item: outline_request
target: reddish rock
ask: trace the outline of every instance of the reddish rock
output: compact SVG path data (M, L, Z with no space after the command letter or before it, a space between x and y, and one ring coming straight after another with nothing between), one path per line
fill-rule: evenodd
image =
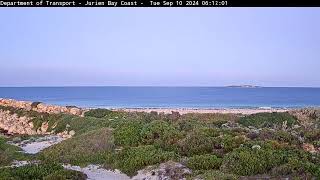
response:
M304 143L302 147L305 151L312 153L316 153L317 152L314 146L314 145L308 143Z

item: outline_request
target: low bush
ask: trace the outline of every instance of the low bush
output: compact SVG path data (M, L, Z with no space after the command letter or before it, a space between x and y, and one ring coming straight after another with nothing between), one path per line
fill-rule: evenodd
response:
M84 133L98 129L104 128L110 126L111 122L110 120L106 119L90 117L81 117L69 115L63 115L53 120L52 126L56 126L52 129L56 133L62 132L65 131L69 131L74 130L76 133L76 135L80 135ZM49 122L49 128L50 126L50 120Z
M91 163L103 163L104 161L103 157L104 153L114 150L114 141L111 129L103 128L98 130L92 131L72 138L64 141L58 144L52 146L46 149L40 153L40 159L46 162L57 162L84 166Z
M135 171L142 169L147 166L175 159L176 157L175 153L173 152L164 151L151 145L146 145L148 146L140 146L136 147L126 148L117 153L109 155L109 160L107 161L106 162L105 166L114 168L119 169L123 172L129 175L133 175L137 172Z
M63 170L63 166L57 164L52 163L48 164L32 164L24 166L8 168L5 168L1 169L0 174L0 179L7 180L11 179L16 180L41 180L45 177L57 171L59 171Z
M217 170L208 170L206 171L199 172L196 174L200 174L196 177L198 177L205 180L237 180L240 178L237 175L225 173L221 171Z
M299 144L299 142L298 138L289 133L289 132L281 130L276 131L268 129L262 129L258 135L257 136L258 139L261 140L271 140L278 141L280 143L287 143L293 145Z
M28 160L32 158L32 157L21 152L21 149L18 147L13 145L7 144L6 139L0 136L0 167L10 165L10 163L14 160Z
M188 159L187 166L188 167L192 169L199 170L206 170L215 169L219 169L220 165L221 165L222 159L217 157L217 156L209 154L205 154L207 155L199 155L193 156Z
M239 123L245 126L252 126L258 128L263 128L267 127L271 128L275 127L276 128L282 127L282 125L286 123L286 126L291 127L292 127L292 125L296 124L297 121L295 117L286 112L282 113L276 112L272 112L274 113L259 113L246 116L239 119Z
M239 115L235 114L230 114L212 113L190 113L182 115L180 119L183 121L188 120L194 120L205 123L207 125L220 126L226 122L232 122L236 121L239 117Z
M241 144L245 143L246 140L244 136L232 136L227 134L220 137L215 141L219 143L215 143L215 146L221 147L224 151L225 152L229 152L236 148L238 148Z
M189 156L196 155L207 154L211 152L212 152L214 145L214 138L209 136L208 135L206 132L200 130L196 130L196 131L189 133L184 139L180 140L178 144L179 148L179 153L183 155Z
M185 120L181 120L173 122L173 123L178 129L179 130L185 132L189 132L195 129L201 128L205 127L205 124L202 122L192 119L189 119Z
M18 117L24 116L30 112L28 111L27 111L21 108L17 108L9 106L4 106L0 105L0 110L5 111L9 111L11 115L12 114L17 114Z
M97 108L99 109L91 109L88 111L84 113L84 116L88 117L103 118L107 116L114 115L112 114L118 113L107 109L103 109Z
M137 121L125 121L117 126L114 131L114 133L113 133L116 145L125 146L138 146L141 141L141 131L143 126L141 122Z
M316 141L314 141L313 144L314 146L320 148L320 140Z
M312 129L314 130L309 130L305 132L304 137L305 135L306 140L310 142L315 141L320 139L320 129Z
M122 123L122 125L115 128L114 133L113 132L116 146L117 145L124 146L138 146L141 141L141 133L143 125L143 124L137 121L128 121L124 123Z
M305 176L310 176L310 174L306 168L306 162L303 162L301 161L297 158L290 158L288 161L288 163L275 167L272 169L271 173L276 176L291 176L298 177L302 175ZM310 178L311 180L311 177Z
M145 125L142 130L141 133L142 142L145 144L153 144L156 146L169 150L175 149L175 145L182 135L176 128L169 123L165 121L159 120L161 121L153 121Z
M274 167L275 167L284 163L284 161L282 155L276 151L269 149L254 149L244 148L240 148L231 152L224 157L223 160L221 168L222 171L230 173L244 176L248 176L253 175L266 173Z

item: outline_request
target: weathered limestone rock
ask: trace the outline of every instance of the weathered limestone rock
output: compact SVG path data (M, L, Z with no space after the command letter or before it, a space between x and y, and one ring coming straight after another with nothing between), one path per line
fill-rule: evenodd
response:
M69 110L70 114L78 115L81 116L82 115L82 111L84 111L78 108L70 108Z
M30 110L36 111L39 112L43 112L53 114L63 113L75 115L80 116L82 116L84 111L83 109L75 107L68 107L52 105L48 105L43 103L40 103L33 107L32 106L32 102L23 101L19 101L11 99L6 99L0 98L0 105L5 106L9 106L17 108L21 108L29 111Z
M10 114L10 112L8 111L4 111L0 110L0 128L4 130L8 131L9 134L27 134L31 135L38 134L34 129L33 131L33 126L32 122L28 122L32 119L25 117L19 117L15 114Z
M73 130L72 129L69 133L70 136L74 136L75 135L75 131Z
M72 137L73 136L69 134L68 131L63 131L63 132L56 134L59 136L63 138L67 139Z
M312 153L316 153L317 152L315 148L312 144L304 143L303 146L302 146L305 151Z
M12 114L8 111L0 110L0 129L4 130L10 134L26 134L30 135L41 134L49 134L55 132L47 132L49 126L48 122L43 123L39 129L35 130L33 128L35 127L31 121L31 117L27 117L23 116L20 117L16 114ZM49 105L41 103L35 102L35 103L24 101L18 101L10 99L4 99L0 98L0 105L5 106L24 109L28 111L32 110L34 111L53 114L63 113L68 114L74 115L83 116L85 110L72 106L65 107L61 106ZM70 137L76 134L74 131L66 131L60 134L68 139ZM54 127L57 125L55 123Z

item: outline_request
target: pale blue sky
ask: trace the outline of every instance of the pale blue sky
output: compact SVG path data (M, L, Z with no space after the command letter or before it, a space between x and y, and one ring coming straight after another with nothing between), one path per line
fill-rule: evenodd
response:
M36 8L1 8L0 13L0 86L60 86L107 85L192 86L221 86L235 84L254 84L264 86L320 86L320 8L134 8Z

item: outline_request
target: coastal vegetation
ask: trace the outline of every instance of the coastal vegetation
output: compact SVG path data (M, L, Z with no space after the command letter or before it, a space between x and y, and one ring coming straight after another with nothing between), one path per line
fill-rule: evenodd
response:
M277 178L284 177L302 179L320 179L320 132L316 124L320 124L318 115L308 115L304 119L294 113L283 112L269 113L261 113L249 115L233 114L200 114L194 113L181 115L175 111L170 114L156 113L112 111L103 109L93 109L85 112L83 117L67 114L51 114L1 106L0 108L18 116L27 116L35 124L34 129L40 128L43 123L48 123L48 131L54 133L74 131L73 137L50 147L33 156L23 155L18 148L6 142L14 138L0 138L0 163L1 168L0 179L86 179L85 175L79 172L68 170L64 170L61 164L69 164L84 167L90 164L98 164L107 169L117 169L130 176L134 176L140 170L152 166L156 166L166 162L176 162L189 169L190 173L182 175L186 178L193 179L197 178L208 179L237 179L241 177L256 178ZM25 160L36 160L40 163L17 167L6 167L16 160Z
M33 158L30 156L26 155L22 153L20 148L16 146L8 144L6 139L0 135L0 168L4 166L6 166L10 165L13 161L14 160L30 160Z
M1 168L0 175L0 179L2 180L6 180L10 179L15 180L42 180L40 179L47 180L67 180L65 179L72 180L83 180L88 179L86 175L80 172L71 170L65 170L62 165L52 163L50 164L37 164L27 165L19 167L13 167Z

